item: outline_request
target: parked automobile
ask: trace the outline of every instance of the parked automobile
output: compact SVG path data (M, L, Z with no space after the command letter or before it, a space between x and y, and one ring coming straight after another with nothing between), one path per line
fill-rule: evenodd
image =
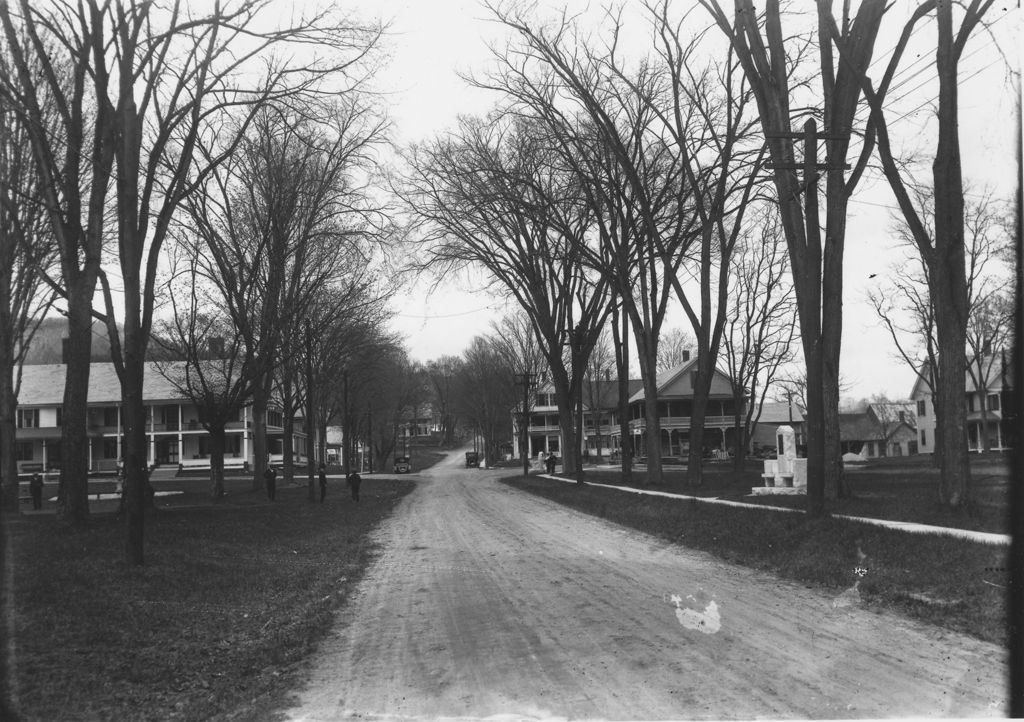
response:
M466 468L475 468L479 466L480 457L478 452L471 451L465 453L466 464Z
M394 473L410 473L411 471L410 457L403 456L395 458L394 469Z

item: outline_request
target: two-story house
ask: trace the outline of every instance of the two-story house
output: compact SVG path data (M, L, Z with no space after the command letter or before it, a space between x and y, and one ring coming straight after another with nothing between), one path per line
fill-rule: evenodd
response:
M143 392L147 421L148 461L149 467L209 468L209 436L200 423L200 409L186 398L151 364L147 364ZM52 471L60 469L62 408L66 371L64 364L24 365L16 419L17 462L20 473L37 470ZM112 363L93 363L90 370L88 415L89 469L93 472L115 472L122 457L123 435L119 382ZM228 424L225 453L225 467L242 467L253 463L253 421L251 408L247 406L240 411L237 419ZM283 418L280 408L271 408L267 416L267 441L271 463L280 463L283 458ZM306 437L300 426L293 438L293 458L300 462L306 457Z
M657 379L657 398L649 402L642 388L632 395L629 402L632 447L638 456L646 453L646 423L645 408L647 403L656 403L661 430L661 456L685 459L689 453L694 391L697 370L695 357L685 360L682 364L659 375ZM703 441L704 451L726 453L734 447L736 403L733 393L733 383L727 375L716 369L713 376L705 415Z
M689 450L694 378L697 360L688 358L682 364L660 375L657 380L658 395L654 401L658 406L661 428L661 452L663 457L685 457ZM622 448L618 408L618 383L607 378L583 390L583 415L584 431L580 446L586 455L615 454ZM733 445L735 403L732 383L726 375L716 369L712 383L704 427L704 446L709 450L718 450L724 453ZM561 441L558 410L552 388L547 384L538 390L528 419L529 455L535 457L550 453L561 454L564 446ZM646 452L645 394L641 380L630 380L628 400L630 441L636 455L643 456ZM513 438L513 455L519 456L520 436L516 423Z
M1013 426L1016 422L1017 407L1013 381L1013 373L1006 352L986 355L974 373L967 373L966 388L968 447L971 451L984 451L986 435L991 450L1007 450L1011 448ZM935 449L936 419L933 394L924 380L919 374L910 393L916 408L919 453L933 453Z

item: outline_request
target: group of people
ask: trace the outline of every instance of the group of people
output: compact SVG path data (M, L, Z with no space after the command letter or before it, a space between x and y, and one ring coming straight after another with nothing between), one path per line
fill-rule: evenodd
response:
M276 486L277 470L269 464L264 474L265 483L268 496L271 501L275 500L276 496ZM361 483L361 477L357 472L353 472L348 475L346 482L350 489L353 500L359 501L359 491ZM318 469L318 474L320 490L320 502L323 503L325 499L327 491L327 477L325 464L321 462Z

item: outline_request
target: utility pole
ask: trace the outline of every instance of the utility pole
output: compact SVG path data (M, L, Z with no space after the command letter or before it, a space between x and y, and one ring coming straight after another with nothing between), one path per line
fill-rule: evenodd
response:
M825 439L826 407L824 395L825 372L824 363L824 337L821 323L822 295L824 280L822 268L823 248L819 215L819 200L817 183L823 172L837 171L851 168L847 163L817 162L819 140L849 140L849 133L818 132L815 120L811 118L805 122L802 133L782 132L765 132L766 139L803 140L803 163L792 162L769 164L773 170L802 171L802 182L793 195L804 194L803 212L805 243L800 271L794 258L793 268L801 312L800 320L805 342L810 338L815 339L814 343L805 347L806 379L806 411L812 423L806 424L807 464L807 510L811 516L824 514L826 465L838 463L838 459L825 459L827 443ZM814 309L814 313L805 318L806 309Z
M349 414L349 383L348 368L343 368L343 411L342 418L343 422L342 435L342 464L344 477L347 481L350 473L351 428L352 426Z
M315 420L314 415L313 373L313 363L312 358L313 350L311 322L307 317L305 321L306 381L306 423L307 445L308 489L308 500L311 502L315 501L314 466Z
M515 375L515 385L523 387L523 395L522 408L520 420L520 448L523 464L523 473L524 477L529 475L528 433L529 411L529 392L533 384L533 380L536 374L529 372L525 372Z

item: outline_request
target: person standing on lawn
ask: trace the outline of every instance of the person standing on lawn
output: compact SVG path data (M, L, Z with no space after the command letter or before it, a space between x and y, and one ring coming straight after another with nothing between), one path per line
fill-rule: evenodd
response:
M30 493L34 510L40 510L42 506L43 480L39 473L34 473L30 481L29 486Z
M361 483L361 476L356 472L352 472L349 476L347 481L350 487L353 500L359 502L359 491Z
M326 470L324 462L321 462L319 466L319 474L320 496L320 502L323 503L326 495L327 487L327 481Z
M276 477L277 473L275 468L271 465L268 465L264 475L266 484L268 498L272 501L274 501L276 496Z

